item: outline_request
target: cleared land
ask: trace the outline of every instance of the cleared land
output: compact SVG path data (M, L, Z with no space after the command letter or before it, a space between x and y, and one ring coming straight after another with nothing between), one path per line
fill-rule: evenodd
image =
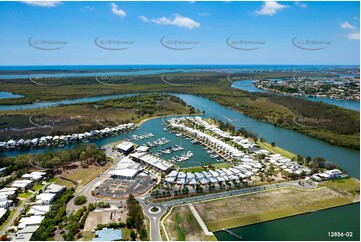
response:
M266 142L257 141L256 143L262 148L270 151L277 154L280 154L285 157L291 159L295 157L296 157L296 155L292 153L277 146L273 146L270 144Z
M109 163L108 165L102 166L91 165L86 168L85 168L80 165L76 168L74 169L66 170L59 176L69 179L78 183L77 189L84 187L84 186L97 177L100 173L105 171L106 170L110 167ZM55 182L56 184L66 186L69 188L73 187L74 185L73 183L67 180L63 179L59 177L56 177Z
M169 237L171 241L204 241L215 240L215 237L209 236L205 236L201 228L193 214L188 206L178 206L173 209L169 216L165 219L164 224Z
M331 189L326 187L309 191L292 188L284 188L275 190L244 195L201 203L195 204L195 207L210 231L217 231L221 229L247 225L275 219L319 210L342 205L352 203L350 199Z

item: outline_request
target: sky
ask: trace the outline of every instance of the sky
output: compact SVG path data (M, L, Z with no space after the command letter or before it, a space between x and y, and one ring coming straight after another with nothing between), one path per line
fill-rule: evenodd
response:
M287 2L283 1L251 2L199 2L195 1L173 2L104 2L33 2L22 1L18 2L0 2L0 65L106 65L139 64L337 64L360 64L360 2Z

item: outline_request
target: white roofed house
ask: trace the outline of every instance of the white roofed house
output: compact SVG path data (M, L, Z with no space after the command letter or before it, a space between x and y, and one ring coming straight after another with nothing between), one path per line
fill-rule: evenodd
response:
M6 145L7 148L15 148L16 144L16 141L14 140L9 140Z
M64 191L65 193L66 188L65 186L61 186L56 184L50 184L50 185L46 187L45 192L48 193L53 193L57 195L62 194Z
M27 227L28 226L40 225L42 221L45 217L43 216L32 216L28 217L22 217L19 222L18 228L21 229L23 229Z
M52 203L54 200L56 196L56 194L54 193L42 193L37 196L36 195L36 200L35 204L42 205L48 205L52 204Z
M33 181L31 180L16 180L16 182L15 180L11 186L12 187L18 188L19 189L23 191L25 191L33 186Z

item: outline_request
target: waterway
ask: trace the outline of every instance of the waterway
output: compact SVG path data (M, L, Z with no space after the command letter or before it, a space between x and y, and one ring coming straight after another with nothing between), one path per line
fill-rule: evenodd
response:
M235 233L242 236L242 239L246 241L311 241L340 240L360 241L360 221L359 217L360 211L360 203L340 207L328 209L322 211L305 214L252 225L231 229L230 230ZM214 233L219 241L236 241L236 238L223 231L219 231ZM329 237L329 232L351 232L353 236L333 237Z
M24 96L22 95L14 94L9 92L1 91L0 92L0 99L16 98L20 98Z
M328 98L308 97L303 97L299 96L299 98L303 98L307 99L311 101L319 102L323 102L329 104L330 104L344 108L354 110L360 112L360 102L356 101L339 100ZM244 80L240 81L236 81L232 83L232 87L250 92L263 92L272 93L266 91L262 89L257 88L253 83L253 80Z
M277 145L294 153L312 157L321 156L331 161L347 170L351 176L359 178L360 162L360 156L359 151L334 146L318 140L293 131L280 128L261 121L257 121L205 98L186 94L172 94L184 100L187 104L191 105L197 109L205 112L204 117L213 117L233 123L237 127L244 127L258 134L258 137L263 137L269 142L275 141ZM241 235L246 240L340 240L344 239L359 240L359 219L360 209L359 204L355 204L314 213L307 214L249 226L233 229L233 232ZM158 118L147 121L138 129L132 132L116 136L94 141L91 142L100 146L123 139L129 138L133 134L142 134L147 132L151 132L156 136L151 139L134 141L135 143L142 144L163 137L173 141L164 147L177 144L185 148L184 151L175 152L168 156L178 155L189 150L193 152L194 156L189 160L184 162L178 163L179 166L184 167L197 165L203 162L216 162L201 147L193 145L191 142L183 137L179 137L162 129L164 120ZM329 238L327 232L338 232L353 232L353 238ZM216 237L220 240L230 240L235 239L222 232L217 232ZM16 155L24 152L7 152L6 155ZM36 153L44 151L43 150L32 150L31 153ZM35 108L34 104L29 104L26 108ZM87 102L94 99L86 98L81 102ZM70 145L59 149L71 148L75 145ZM67 104L73 103L73 100L66 100ZM162 147L158 147L153 150L155 152Z
M204 117L214 117L233 124L237 128L243 127L257 134L259 138L263 138L269 143L274 142L280 147L299 155L315 157L321 156L345 169L351 175L357 178L360 178L360 155L359 151L338 147L291 130L284 129L261 121L256 120L218 104L208 99L197 96L186 94L175 94L171 94L182 99L188 104L205 113ZM55 102L27 104L23 105L7 105L0 106L0 110L11 110L6 108L12 107L12 110L37 108L42 107L83 102L93 102L97 100L103 100L128 95L135 95L133 94L122 94L124 95L106 96L91 98L85 98ZM161 120L155 121L145 123L141 128L142 132L150 131L152 132L161 128ZM114 142L119 138L114 137L93 141L97 144L104 144ZM8 155L15 154L19 154L16 152L7 152ZM39 150L34 150L31 152L39 152ZM64 148L69 148L69 145ZM208 160L203 161L207 162Z

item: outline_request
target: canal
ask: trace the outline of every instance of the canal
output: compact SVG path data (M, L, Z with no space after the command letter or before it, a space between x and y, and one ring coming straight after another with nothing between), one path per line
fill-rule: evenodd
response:
M341 240L360 241L360 222L359 218L360 210L360 204L358 203L320 211L276 220L232 229L229 230L238 235L242 236L242 240L255 241L310 241ZM214 232L218 241L236 241L238 239L223 231ZM328 232L342 232L346 235L342 237L330 237Z
M351 176L359 178L360 163L360 156L359 151L334 146L329 144L293 131L280 128L261 121L257 121L205 98L186 94L173 94L183 100L197 109L205 112L204 117L214 117L225 121L229 121L237 127L244 127L258 134L258 138L263 137L269 142L276 142L276 145L300 155L314 157L321 156L331 161L347 170ZM244 240L355 240L359 240L359 220L360 208L359 203L318 212L301 215L258 224L232 229L232 231L243 236ZM154 139L164 137L172 141L170 145L178 144L185 148L184 151L190 150L194 153L194 157L188 161L178 164L184 167L197 165L202 162L214 162L205 151L200 147L196 148L190 141L182 137L178 137L163 129L164 125L164 119L158 118L147 121L138 129L130 133L120 135L99 140L91 141L100 146L127 138L129 139L132 134L142 134L147 132L151 132L155 135ZM353 232L353 238L348 237L336 238L328 237L328 232ZM235 239L222 232L217 232L216 237L220 240L231 240ZM5 155L16 155L23 152L9 152ZM147 142L147 140L139 140L134 142L140 144ZM35 108L31 104L22 108ZM44 150L33 150L32 153L42 152ZM82 99L83 103L92 99ZM69 148L74 147L71 145L62 148ZM72 100L67 100L68 104L72 103ZM2 105L0 109L4 109Z

